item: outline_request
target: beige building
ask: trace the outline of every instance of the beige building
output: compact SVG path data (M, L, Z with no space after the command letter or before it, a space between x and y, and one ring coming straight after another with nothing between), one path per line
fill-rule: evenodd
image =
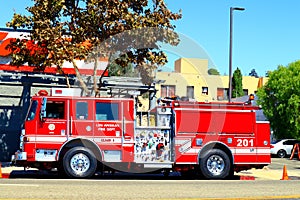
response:
M174 96L185 97L199 101L226 101L228 98L229 76L209 75L208 72L208 60L204 59L188 58L182 58L175 61L174 72L165 72L159 71L156 75L156 79L165 81L163 83L155 85L158 91L156 95L158 97L167 97ZM263 85L267 80L265 77L257 78L250 76L243 76L243 88L245 95L253 94L256 93L257 89Z

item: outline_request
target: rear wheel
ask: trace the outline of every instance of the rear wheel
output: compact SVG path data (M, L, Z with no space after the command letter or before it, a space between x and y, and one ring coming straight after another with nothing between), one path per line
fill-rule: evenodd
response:
M84 147L76 147L67 151L63 158L63 168L65 173L68 177L75 178L88 178L94 175L97 167L97 161L94 154L88 149Z
M228 177L231 173L230 174L231 168L231 162L227 154L223 151L219 149L213 149L204 153L203 157L200 160L200 169L202 174L205 178L212 179L223 179Z
M277 152L277 156L280 158L282 158L286 157L287 154L285 150L281 149Z

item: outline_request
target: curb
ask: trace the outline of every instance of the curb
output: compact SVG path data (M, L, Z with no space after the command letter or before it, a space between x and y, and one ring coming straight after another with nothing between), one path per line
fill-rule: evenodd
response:
M10 173L2 173L2 179L6 179L10 178Z
M255 177L254 176L250 176L240 175L240 179L238 180L255 180Z

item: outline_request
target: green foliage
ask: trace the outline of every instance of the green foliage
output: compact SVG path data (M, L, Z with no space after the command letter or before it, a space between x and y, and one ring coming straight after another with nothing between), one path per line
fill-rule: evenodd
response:
M244 95L242 81L242 74L239 68L237 68L234 72L232 78L232 86L233 90L232 91L232 97L234 98L239 97Z
M259 98L258 102L262 107L266 116L269 120L273 131L275 136L279 139L284 138L300 138L300 60L295 62L291 63L287 66L278 66L277 70L272 72L268 72L269 78L268 82L261 88L259 89L257 94Z
M26 8L30 14L29 16L20 15L15 13L12 20L6 25L15 29L22 27L30 30L30 39L26 40L18 40L10 46L13 51L12 64L17 65L21 65L29 61L32 66L41 69L53 65L57 66L59 72L63 73L62 64L65 60L72 63L82 87L88 92L79 72L75 60L78 59L95 62L95 67L94 71L96 71L96 65L98 57L109 57L114 62L120 66L125 67L130 63L134 63L138 69L142 69L142 74L146 76L144 83L149 85L148 73L144 72L150 72L159 65L164 65L167 61L167 56L159 48L159 44L163 42L173 45L177 45L179 41L178 35L172 31L176 28L172 22L181 18L181 13L174 13L169 10L163 0L67 0L34 0L34 6ZM42 53L32 53L28 52L27 45L28 40L34 41L38 49L42 47L43 49ZM94 90L97 91L97 86L94 72ZM119 52L121 59L117 57Z
M265 77L269 77L269 74L273 71L268 71L265 73Z
M219 71L218 70L214 68L210 68L208 71L208 74L211 75L220 75Z
M121 66L115 63L116 62L111 62L109 65L109 72L108 70L109 76L121 76L132 77L136 76L137 78L138 74L134 68L134 67L132 63L128 63L128 65L123 67L124 66Z

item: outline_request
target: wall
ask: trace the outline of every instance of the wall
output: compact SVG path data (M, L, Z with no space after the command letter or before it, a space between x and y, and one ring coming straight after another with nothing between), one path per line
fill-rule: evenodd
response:
M175 91L177 96L182 97L187 96L187 86L194 86L194 99L197 101L216 101L221 100L223 101L227 99L227 93L229 85L229 76L208 75L208 60L199 59L193 58L182 58L175 61L174 72L157 72L156 77L159 80L164 80L165 82L156 86L157 91L158 89L157 97L161 97L161 86L171 85L175 85L176 87ZM267 82L267 78L257 78L249 76L243 76L243 89L248 91L248 94L254 94L257 90L260 87ZM220 94L218 90L224 89L224 98L221 98L217 95ZM203 87L208 87L208 94L203 94Z

